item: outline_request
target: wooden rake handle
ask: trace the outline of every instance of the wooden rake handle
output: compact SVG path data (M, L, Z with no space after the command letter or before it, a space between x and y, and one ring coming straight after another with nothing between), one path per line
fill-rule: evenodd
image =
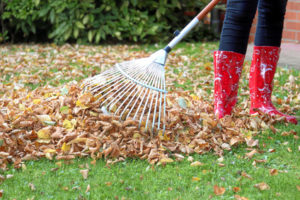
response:
M196 17L199 21L203 19L207 14L208 13L221 1L219 0L213 0L197 15Z

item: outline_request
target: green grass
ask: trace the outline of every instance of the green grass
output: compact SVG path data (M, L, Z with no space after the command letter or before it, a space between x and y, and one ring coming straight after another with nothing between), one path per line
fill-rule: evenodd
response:
M60 161L51 161L44 159L37 161L26 161L24 169L14 169L11 164L8 171L0 172L4 176L11 173L13 177L2 182L0 188L4 191L2 199L133 199L234 199L235 194L251 199L272 199L300 199L300 192L297 188L300 184L300 160L299 151L300 141L299 137L300 125L292 125L278 124L274 127L279 131L275 134L270 130L262 131L255 137L259 139L259 152L250 159L244 156L250 151L244 144L224 153L223 167L219 165L218 157L211 152L203 155L192 155L195 161L199 161L205 164L199 167L192 167L186 157L183 161L171 163L165 166L150 166L147 161L132 159L127 159L123 162L107 167L104 159L97 160L96 166L91 164L91 158L76 159L70 162L61 161L61 168L56 163ZM211 51L217 48L217 43L204 43L192 44L181 43L178 48L182 50L181 54L197 59L188 67L193 69L199 60L204 63L212 62ZM300 72L295 70L280 70L279 84L275 88L277 97L284 98L286 91L280 91L280 85L285 84L290 74L294 75L298 85ZM131 51L142 50L151 52L164 46L144 45L133 49ZM223 187L227 190L222 196L215 196L213 189L214 184ZM184 84L175 83L175 86L187 90L191 90L192 79ZM261 191L253 186L262 182L268 183L270 189ZM85 181L79 171L87 168L86 163L90 169L88 177ZM281 132L294 130L298 135L281 136ZM60 85L70 81L63 78L53 83ZM175 74L179 74L183 69L170 67ZM270 168L278 170L278 174L272 176L269 172ZM27 87L33 89L41 85L28 83ZM242 176L243 171L251 176L251 180ZM265 162L257 163L255 167L252 163L256 160L264 160ZM72 67L77 68L81 66L77 63L71 63ZM241 191L234 193L233 187L239 187ZM29 183L35 185L35 190L31 190ZM247 80L240 85L247 88ZM58 72L59 68L53 68L51 72ZM193 181L192 177L198 177L199 181ZM90 185L90 191L86 192L87 185ZM49 76L45 81L53 81ZM296 114L300 117L300 113L298 109ZM276 151L269 152L270 148Z

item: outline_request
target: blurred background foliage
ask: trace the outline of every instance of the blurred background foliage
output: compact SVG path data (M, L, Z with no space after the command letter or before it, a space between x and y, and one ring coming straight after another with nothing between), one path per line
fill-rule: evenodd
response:
M175 30L183 28L210 0L149 0L145 1L141 0L124 0L120 1L116 0L0 0L1 27L0 42L53 42L60 44L67 42L74 43L91 43L140 42L156 42L169 40ZM186 40L212 40L215 36L210 29L210 26L202 22L189 36Z

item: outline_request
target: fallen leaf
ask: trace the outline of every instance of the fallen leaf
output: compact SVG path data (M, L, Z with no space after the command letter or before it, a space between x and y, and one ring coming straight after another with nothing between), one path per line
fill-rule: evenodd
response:
M200 181L200 178L198 177L192 177L192 181Z
M80 172L85 180L86 178L87 180L89 170L87 169L83 169L85 170L80 170Z
M193 162L194 160L195 159L191 156L188 156L188 159L186 159L190 162Z
M259 152L255 149L250 152L245 154L246 157L250 159L254 156L254 154L258 153Z
M234 195L235 199L238 200L248 200L248 198L237 195Z
M300 191L300 186L299 185L295 186L297 187L298 191Z
M88 184L86 189L85 193L88 193L90 190L90 184Z
M251 138L252 139L249 139L245 138L247 146L249 147L253 147L258 145L259 140L257 139L255 140Z
M269 185L268 185L264 182L256 184L255 183L254 187L259 189L260 190L269 190L270 189Z
M276 169L270 169L269 171L270 175L272 175L273 176L278 174L278 170Z
M174 160L170 158L162 158L162 160L161 158L159 162L163 164L167 163L171 163L175 161Z
M203 166L204 164L198 161L196 161L190 164L190 165L194 167Z
M39 130L37 133L39 139L50 139L51 138L50 133L50 128L49 127L45 127L45 128Z
M241 174L242 176L251 180L253 180L253 178L245 172L242 172Z
M110 186L112 185L112 182L105 182L105 185Z
M28 184L30 188L32 191L36 190L36 189L33 183L30 183Z
M214 185L214 191L215 195L219 196L224 194L226 190L224 187L220 187L216 185Z
M64 142L61 149L62 149L63 152L66 152L70 150L71 146L72 145L69 145Z
M241 189L238 187L233 187L233 190L235 193L240 191Z

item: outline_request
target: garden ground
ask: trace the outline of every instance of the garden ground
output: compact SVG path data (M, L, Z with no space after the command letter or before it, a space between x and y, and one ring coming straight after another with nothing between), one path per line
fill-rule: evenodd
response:
M250 148L245 144L233 147L231 151L225 151L224 156L220 158L210 152L203 155L194 154L186 157L180 162L173 162L166 165L150 165L146 160L130 159L108 166L104 159L94 160L90 158L84 158L67 161L48 160L44 159L36 161L25 161L20 169L14 169L13 165L8 165L9 169L1 172L1 195L6 199L170 199L300 199L300 193L300 143L299 139L300 125L278 123L265 130L258 130L247 133L259 140L258 144ZM0 97L5 94L10 86L28 88L32 90L47 84L55 87L73 81L78 81L89 76L94 75L117 62L142 54L146 55L163 46L159 45L127 46L77 46L66 45L59 47L52 45L14 45L1 47L1 64L4 68L1 77ZM182 43L169 57L179 57L178 62L168 61L167 66L167 81L169 85L169 90L184 90L198 95L211 102L212 86L213 80L212 51L217 48L217 43L200 43L194 44ZM299 117L300 113L299 107L300 103L299 89L300 81L300 71L283 67L278 69L275 79L274 95L273 100L278 107L291 107L294 114ZM248 82L249 62L246 62L240 85L240 97L239 104L248 98ZM198 160L201 164L194 166L190 164Z

